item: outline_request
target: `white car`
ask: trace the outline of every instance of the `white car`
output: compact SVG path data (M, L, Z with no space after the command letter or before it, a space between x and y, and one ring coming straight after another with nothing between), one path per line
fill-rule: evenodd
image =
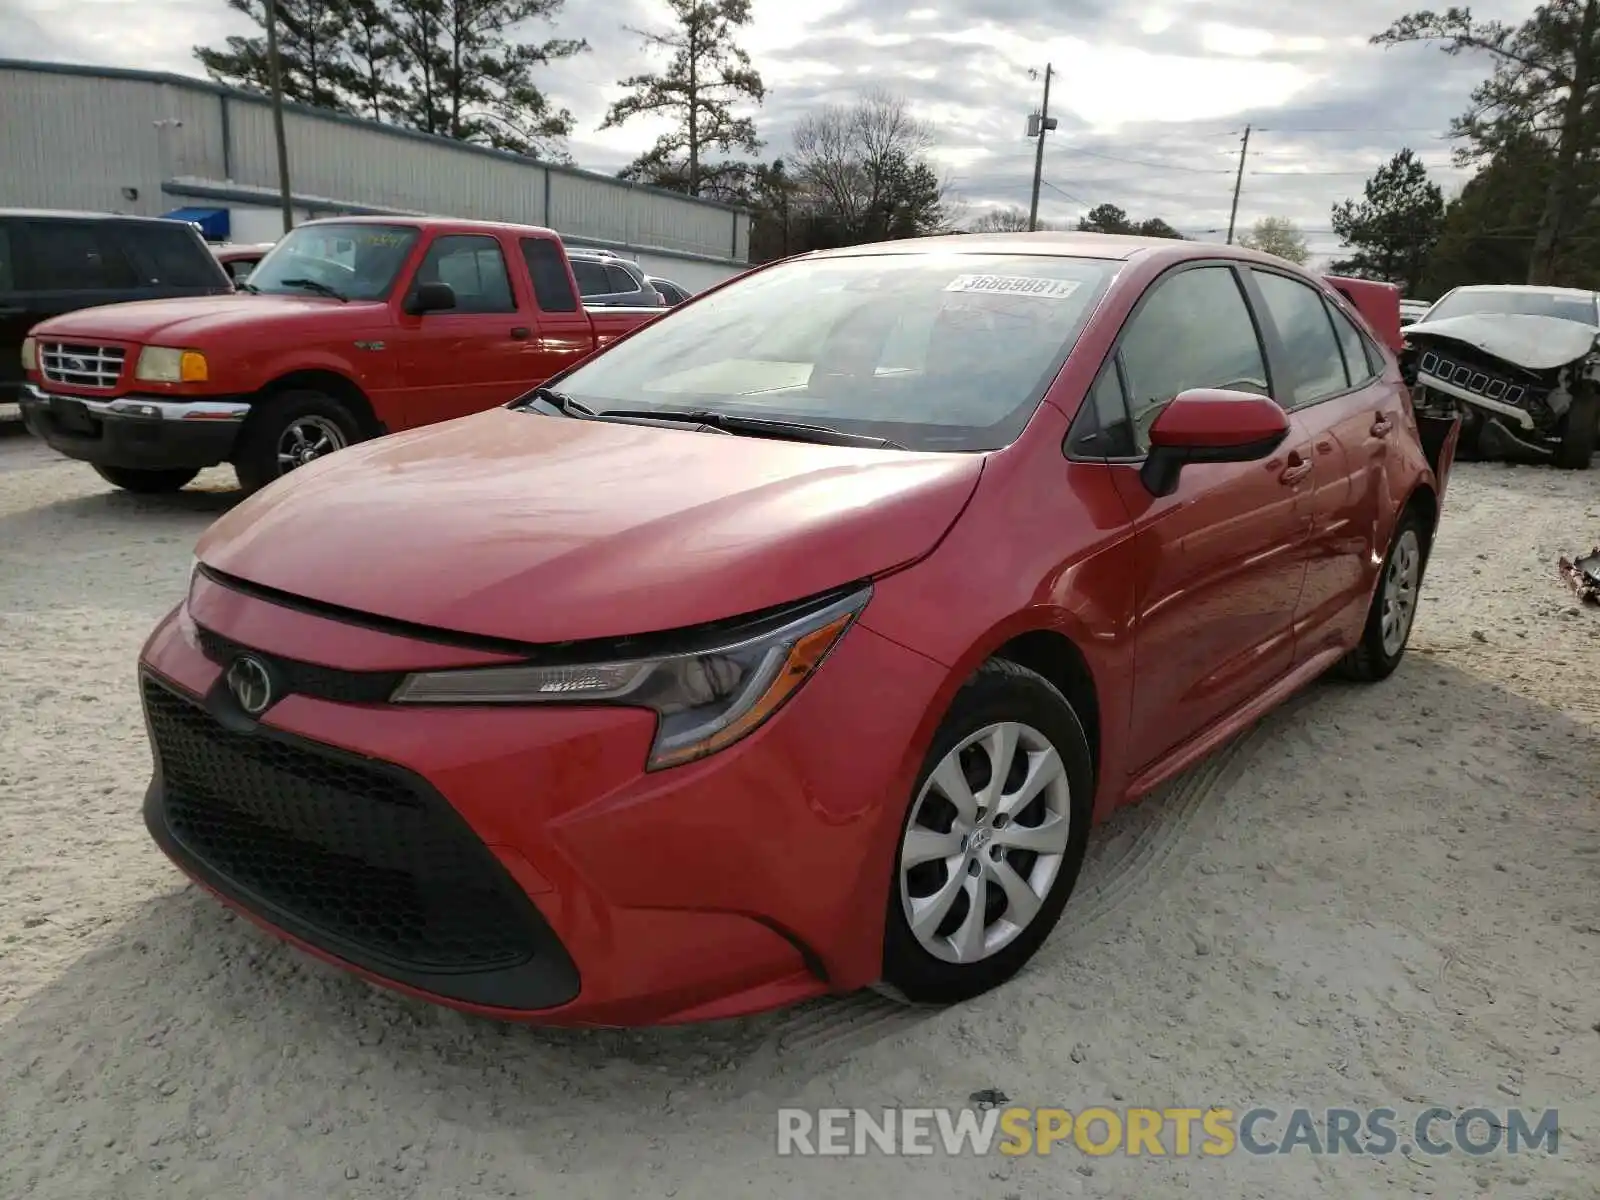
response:
M1554 317L1600 327L1600 295L1591 290L1535 285L1494 284L1461 286L1450 290L1422 314L1411 318L1407 323L1424 320L1431 321L1469 315L1518 315ZM1402 301L1403 317L1406 302Z

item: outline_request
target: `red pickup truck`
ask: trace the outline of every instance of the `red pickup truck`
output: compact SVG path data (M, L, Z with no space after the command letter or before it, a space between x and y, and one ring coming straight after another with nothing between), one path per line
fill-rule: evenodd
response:
M35 325L23 346L22 414L29 429L63 455L87 462L112 484L137 492L177 491L204 468L230 461L245 491L254 491L302 463L365 439L502 405L636 327L663 314L664 309L585 309L559 236L546 228L434 218L327 218L302 224L277 243L235 295L130 303L77 311Z

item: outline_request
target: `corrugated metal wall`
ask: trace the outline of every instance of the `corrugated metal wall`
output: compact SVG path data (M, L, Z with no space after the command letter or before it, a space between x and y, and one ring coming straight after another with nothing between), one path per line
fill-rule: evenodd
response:
M230 183L259 189L278 186L270 107L264 100L177 77L0 60L0 205L103 210L158 214L191 200L162 193L162 182L179 179L221 188ZM352 205L546 225L578 240L742 263L748 260L748 213L630 185L605 176L554 169L362 122L295 108L285 114L293 193Z

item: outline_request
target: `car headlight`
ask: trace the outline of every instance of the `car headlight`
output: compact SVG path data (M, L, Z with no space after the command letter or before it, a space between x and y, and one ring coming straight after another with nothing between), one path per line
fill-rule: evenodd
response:
M781 708L821 664L871 598L870 585L764 631L692 651L641 659L580 664L510 666L425 672L408 675L392 695L392 702L408 704L610 704L653 709L659 718L646 769L678 765L715 753L750 734Z
M168 347L148 346L141 350L134 375L140 381L172 383L193 382L206 382L209 377L209 366L205 355L199 351Z
M37 350L37 340L32 337L25 337L21 345L21 366L24 371L34 371L38 369Z

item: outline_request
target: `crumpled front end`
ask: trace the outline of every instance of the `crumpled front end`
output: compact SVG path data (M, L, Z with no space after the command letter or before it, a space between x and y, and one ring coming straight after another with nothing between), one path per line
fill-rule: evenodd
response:
M1406 328L1401 365L1419 417L1447 417L1459 413L1464 420L1460 442L1462 457L1488 457L1546 463L1557 456L1575 406L1585 414L1600 386L1600 329L1559 318L1519 315L1484 314L1421 323Z

